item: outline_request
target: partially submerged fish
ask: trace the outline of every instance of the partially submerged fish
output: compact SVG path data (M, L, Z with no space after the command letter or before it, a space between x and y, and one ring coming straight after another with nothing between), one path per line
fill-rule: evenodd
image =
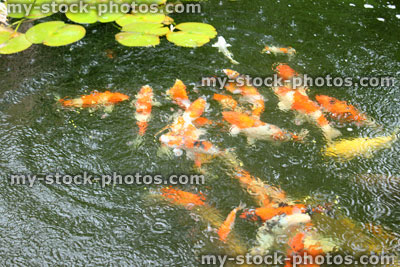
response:
M233 111L236 109L237 105L237 101L235 100L230 96L219 94L214 94L213 99L217 101L221 104L222 108L228 110Z
M181 80L177 79L174 85L170 89L166 91L167 95L170 96L173 101L182 108L185 109L187 109L190 105L191 103L189 99L186 91L186 87L184 83Z
M262 51L262 53L271 54L271 53L276 55L281 54L285 54L291 56L295 54L296 52L296 50L294 48L290 47L285 48L283 47L269 46L265 46L265 47Z
M180 205L182 205L189 209L193 208L193 206L202 206L206 205L205 202L205 198L203 194L202 193L196 194L184 191L170 187L161 188L162 196L169 200L175 204Z
M136 117L138 128L139 126L139 133L142 137L145 134L147 127L149 119L150 120L152 108L153 98L153 91L151 87L147 85L145 87L144 85L136 96L135 106L136 108L135 119Z
M83 108L90 108L102 106L112 106L120 102L124 101L129 100L129 96L121 93L115 93L108 91L104 92L93 92L88 95L82 95L81 97L73 99L59 99L59 101L64 107Z
M294 78L294 77L299 75L296 71L286 64L283 64L281 63L277 65L274 70L278 75L281 78L285 81L292 80L290 79Z
M373 153L382 149L390 147L390 145L398 139L398 134L399 130L396 130L392 135L388 136L381 136L373 138L361 137L362 138L347 139L339 140L335 142L329 144L326 148L324 152L325 155L331 157L336 157L341 159L350 160L358 156L367 157L372 157Z
M217 43L213 44L212 47L214 47L218 48L218 51L224 54L224 56L228 58L231 62L233 64L238 64L240 63L233 59L233 55L228 49L228 47L231 47L231 45L227 43L223 36L219 36L218 39Z
M372 122L368 120L367 116L358 111L354 106L349 104L345 101L341 101L333 97L325 95L317 95L316 98L317 102L323 107L323 109L330 113L331 117L336 119L345 121L350 122L354 122L358 124L372 124Z
M249 116L243 113L235 112L222 112L223 116L225 120L232 124L231 131L232 134L239 134L240 132L244 133L247 137L249 142L251 143L255 140L281 141L302 141L308 133L304 132L299 135L294 134L284 130L274 125L263 122L256 117Z
M235 221L237 212L245 207L245 206L242 202L238 207L234 208L229 214L226 219L223 223L218 230L218 235L221 241L226 242L229 234L233 228L234 226Z
M307 119L312 122L322 130L325 136L329 141L341 135L341 133L331 125L324 115L322 111L320 106L315 102L310 99L303 88L299 89L292 89L285 86L279 87L273 87L272 89L279 99L278 107L284 111L291 110L295 111L299 115Z

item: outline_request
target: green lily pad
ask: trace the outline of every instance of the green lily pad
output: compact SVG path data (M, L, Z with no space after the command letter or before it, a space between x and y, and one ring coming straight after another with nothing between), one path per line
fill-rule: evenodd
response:
M70 44L78 41L84 37L86 33L86 31L84 27L77 25L67 25L52 34L43 42L44 45L51 46L62 46Z
M122 32L117 34L116 33L115 39L121 44L125 46L134 47L140 47L155 46L159 44L160 44L160 40L158 36L157 35L153 35L134 32Z
M61 21L52 21L38 24L28 30L26 34L27 38L30 42L38 44L41 43L48 46L61 46L70 44L78 41L84 37L86 33L85 28L79 25L75 25L67 24Z
M206 35L211 39L217 36L217 34L216 30L212 25L203 23L199 23L187 22L186 23L182 23L178 24L175 28L185 32L196 34L199 34Z
M92 9L87 13L75 13L67 12L66 14L67 18L74 22L82 24L92 24L97 22L106 23L112 22L118 19L124 15L125 14L119 13L105 13L100 16L98 16L98 14L97 10Z
M50 21L52 22L47 22L38 24L29 29L26 33L26 38L31 42L35 44L40 44L44 42L46 38L50 35L50 33L54 32L63 27L64 27L65 23L62 21Z
M134 23L128 24L122 27L122 31L127 32L134 32L146 34L162 36L162 35L166 35L169 31L169 29L161 24L160 24L140 22L138 23Z
M186 47L191 47L193 48L202 46L210 41L210 40L209 36L202 34L198 34L186 32L180 31L182 32L172 32L167 34L167 40L179 46Z
M9 35L9 39L1 44L0 45L0 54L11 54L19 52L25 50L30 47L33 44L25 38L25 34L20 33L16 32ZM4 38L5 34L1 34L2 38L3 40Z
M134 23L144 22L149 23L153 23L160 24L164 22L166 16L163 14L152 14L150 13L146 14L138 13L136 14L127 14L117 19L116 22L118 25L123 26Z

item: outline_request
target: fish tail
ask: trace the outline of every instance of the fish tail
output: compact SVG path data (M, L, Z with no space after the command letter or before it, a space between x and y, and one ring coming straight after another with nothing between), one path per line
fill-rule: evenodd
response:
M137 124L139 128L139 135L142 136L144 135L147 129L148 123L144 121L145 122L137 122Z

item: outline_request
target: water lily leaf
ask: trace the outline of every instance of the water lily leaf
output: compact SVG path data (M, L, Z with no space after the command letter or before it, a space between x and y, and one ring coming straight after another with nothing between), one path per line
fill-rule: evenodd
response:
M46 38L48 38L50 34L65 26L65 23L62 21L53 21L49 22L46 22L38 24L29 29L26 33L26 38L31 42L35 44L39 44L44 42Z
M31 28L26 32L26 36L29 41L36 44L42 43L48 46L58 46L67 45L75 42L80 40L85 36L86 32L85 28L79 25L75 25L67 24L61 21L52 21L38 24Z
M0 44L1 44L9 40L10 38L10 37L14 31L12 29L0 26Z
M165 35L169 32L169 29L161 24L149 23L140 22L138 23L134 23L128 24L122 27L122 31L127 32L134 32L146 34L156 35L160 36Z
M65 26L53 33L49 35L49 37L44 40L43 44L49 46L61 46L70 44L78 41L84 37L86 33L86 32L85 28L79 25L65 25Z
M127 14L117 19L115 22L121 26L124 26L129 24L141 22L152 23L154 23L159 24L164 22L166 16L163 14L159 14L145 13L147 14L141 13L139 13L135 14Z
M49 12L45 13L41 13L40 6L45 3L51 3L51 1L47 0L9 0L8 3L10 5L14 5L15 8L10 8L10 12L9 12L8 16L12 18L21 18L25 17L31 19L38 19L52 15L53 13ZM27 8L31 8L30 11L25 9L29 9ZM29 11L29 14L26 14L27 11ZM20 10L18 10L19 8L20 6Z
M158 36L157 35L153 35L134 32L120 32L122 33L118 33L115 37L117 41L121 44L125 46L134 47L138 47L155 46L159 44L160 44L160 40Z
M166 0L136 0L134 1L138 4L154 4L161 5L166 3L168 1Z
M198 34L186 32L180 31L182 32L172 32L167 34L167 40L179 46L186 47L199 47L209 42L210 40L209 36L202 34Z
M16 32L17 33L12 33L9 37L9 39L0 45L0 54L11 54L19 52L25 50L30 47L33 44L25 38L25 34L20 33ZM2 34L2 38L4 38L4 34Z
M87 13L75 13L67 12L66 15L67 18L74 22L82 24L89 24L96 23L98 20L97 11L95 10L89 9L91 10Z
M215 37L216 37L217 33L215 28L212 25L203 23L198 23L189 22L185 23L182 23L178 24L175 28L185 32L196 34L199 34L206 35L211 39Z
M105 13L98 17L98 13L96 9L89 9L91 10L87 13L75 13L67 12L66 14L67 18L74 22L82 24L92 24L97 22L106 23L112 22L118 19L124 15L125 14L119 13Z

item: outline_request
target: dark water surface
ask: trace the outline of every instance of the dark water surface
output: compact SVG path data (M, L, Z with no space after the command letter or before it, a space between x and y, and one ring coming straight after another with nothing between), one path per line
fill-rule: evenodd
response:
M114 187L49 185L38 183L34 187L9 185L6 178L13 173L55 173L77 174L85 171L93 174L122 173L147 173L167 175L173 173L194 173L193 162L183 157L161 158L156 155L160 144L152 135L166 125L175 105L165 98L164 92L179 78L189 85L191 100L204 94L211 104L208 115L215 120L219 117L220 108L210 97L219 90L215 88L200 88L197 94L192 88L204 76L219 75L222 68L234 68L242 73L264 77L272 74L271 65L287 58L259 54L266 43L295 47L298 55L290 61L292 67L311 76L329 75L336 77L400 76L400 19L396 18L400 10L387 8L386 1L369 1L375 8L365 9L363 1L263 1L210 1L202 3L203 14L173 14L176 22L194 21L211 23L232 46L231 50L241 64L233 67L210 43L198 49L187 49L174 46L165 40L155 48L127 48L115 43L114 35L118 30L111 25L89 25L87 36L80 42L66 47L54 48L35 46L22 53L10 56L0 56L0 259L1 265L38 266L70 265L83 266L198 266L196 255L221 249L215 233L207 231L207 223L195 217L192 212L149 197L149 192L160 188L123 185ZM254 146L248 145L244 137L232 137L225 131L212 128L207 136L221 148L234 148L248 171L268 183L279 185L296 200L310 196L322 202L338 201L343 214L361 225L371 223L379 225L396 236L400 236L400 185L400 142L368 159L360 158L344 163L324 158L321 151L325 143L319 130L310 124L295 126L293 114L278 111L276 98L268 87L260 87L267 100L262 120L293 130L310 129L311 138L304 144L257 142ZM117 91L133 96L143 84L151 84L161 105L155 109L144 144L138 148L128 145L136 138L137 130L134 111L127 102L117 106L109 116L102 118L103 113L83 111L79 113L60 109L55 103L55 96L77 96L95 89ZM400 91L398 83L392 87L370 87L312 88L310 96L322 93L349 101L384 125L384 133L390 133L400 125ZM252 206L249 196L214 161L206 185L198 188L207 196L208 203L225 215L242 200ZM239 219L234 230L250 246L254 244L256 225ZM345 125L341 130L345 137L376 136L382 133L369 128ZM112 49L115 56L112 60L106 56L106 49ZM187 186L186 190L196 192L195 188Z

